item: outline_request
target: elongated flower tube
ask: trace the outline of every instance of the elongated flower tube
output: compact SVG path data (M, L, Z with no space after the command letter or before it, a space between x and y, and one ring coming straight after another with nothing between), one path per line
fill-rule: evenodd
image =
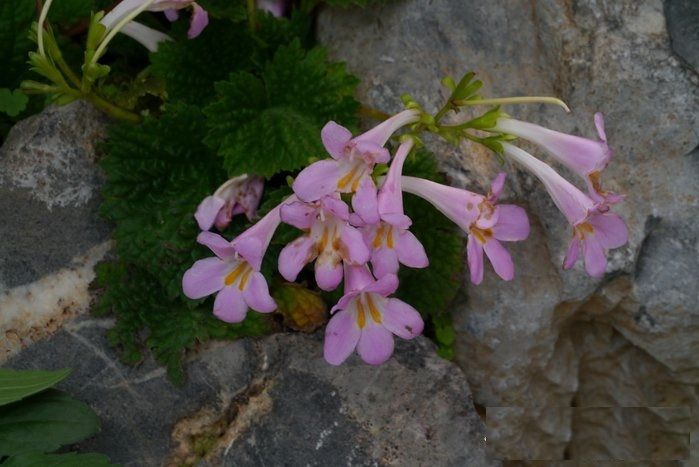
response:
M124 25L120 32L134 39L140 43L150 51L155 53L160 43L173 40L172 38L166 34L157 30L144 25L135 21L132 21Z
M413 147L413 140L409 139L400 145L394 157L387 175L378 194L378 208L380 219L379 223L365 225L362 230L366 244L372 249L371 262L374 275L379 278L387 274L397 274L399 267L399 263L409 267L418 268L428 267L429 261L423 246L417 238L408 230L412 222L410 218L404 214L401 184L401 175L404 162Z
M554 202L573 228L573 237L570 243L563 265L565 269L571 268L579 258L581 251L584 258L586 272L593 277L599 277L604 274L606 267L606 257L605 250L620 247L628 241L628 233L625 223L617 214L598 210L598 204L561 176L552 168L525 151L509 143L503 143L504 153L535 175L543 184Z
M148 11L159 12L165 12L167 17L172 21L178 18L177 10L187 8L191 8L192 12L188 34L189 39L197 37L208 24L208 13L200 6L192 0L154 0L147 8ZM101 22L109 31L132 12L149 0L123 0L114 8L102 18ZM128 31L130 36L134 38L146 46L152 39L151 34L141 28L135 28L131 27ZM122 32L127 32L122 29Z
M513 205L495 205L504 185L505 174L501 173L494 179L489 195L485 196L460 189L417 178L404 176L402 180L403 190L421 197L430 203L468 234L467 252L471 281L477 285L482 282L484 273L483 262L483 251L487 255L496 273L504 280L511 280L514 276L514 265L509 253L500 242L520 241L526 239L530 230L529 221L523 208Z
M613 153L607 143L603 117L602 113L596 113L594 119L600 140L596 141L555 131L530 123L507 118L499 118L494 130L523 138L536 144L542 148L552 157L582 178L587 184L589 195L598 205L599 209L604 211L611 205L623 200L623 196L604 190L601 185L601 174L611 160Z
M362 359L368 364L377 365L386 362L394 352L394 334L405 339L412 339L422 332L424 324L420 314L411 306L400 300L388 297L398 288L398 278L394 275L386 275L376 281L366 266L348 266L346 273L345 294L332 310L333 316L326 327L324 347L324 357L330 364L339 365L344 362L355 349Z
M349 215L349 207L336 195L327 195L317 201L310 203L295 201L283 204L280 211L282 221L307 232L284 247L280 254L278 263L279 271L286 280L293 282L303 267L315 259L315 279L320 288L327 291L334 290L343 279L343 264L362 265L369 261L370 253L359 231L348 223Z
M390 118L363 134L353 138L349 130L332 121L326 124L321 132L321 138L326 149L332 158L315 162L300 172L293 184L293 190L300 199L307 202L315 201L326 195L336 192L345 193L355 193L352 199L352 206L356 214L366 223L372 224L378 222L379 218L377 204L377 190L371 175L376 163L387 163L390 159L390 153L383 147L393 133L405 125L416 122L419 118L419 112L415 110L406 110Z
M280 222L279 205L253 226L229 242L219 235L209 232L201 232L196 240L211 249L215 256L196 261L192 267L184 273L182 285L184 294L191 299L198 299L216 293L214 304L214 315L224 321L232 323L240 322L245 318L248 308L263 313L268 313L276 310L276 304L270 295L266 281L260 272L263 257L274 233Z
M207 196L199 205L195 213L195 217L201 230L210 230L214 225L220 232L229 225L233 216L244 213L248 220L252 220L255 216L262 194L264 186L263 178L246 174L230 179L220 186L211 196Z

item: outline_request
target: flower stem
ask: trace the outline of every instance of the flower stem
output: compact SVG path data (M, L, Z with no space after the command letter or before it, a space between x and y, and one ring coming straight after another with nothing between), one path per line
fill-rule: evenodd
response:
M249 28L251 32L256 31L258 26L257 19L257 7L256 0L247 0L247 12Z
M137 123L141 121L141 117L137 114L116 106L112 104L93 93L90 93L80 96L115 119L126 121L132 123Z
M45 56L43 40L43 30L45 21L48 14L49 9L53 0L46 0L46 2L43 6L39 18L37 25L37 37L38 51L41 56Z
M516 104L526 104L535 103L554 104L563 108L566 112L570 112L569 107L561 100L557 98L545 96L525 96L523 97L511 97L487 99L464 100L454 101L454 104L459 105L493 105Z

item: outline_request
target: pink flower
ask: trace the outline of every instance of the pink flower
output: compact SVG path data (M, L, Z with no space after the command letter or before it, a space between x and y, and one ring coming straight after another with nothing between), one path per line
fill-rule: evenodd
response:
M414 110L406 110L392 117L365 133L353 138L350 131L332 121L325 125L321 132L321 138L326 149L332 158L315 162L300 172L293 184L293 190L300 199L307 202L315 201L326 195L336 192L345 193L355 193L352 199L352 206L356 214L366 223L372 224L378 222L377 197L377 189L371 176L376 163L387 163L390 158L389 152L383 147L392 134L403 126L415 122L419 119L419 112Z
M331 364L340 366L355 349L366 363L377 365L386 362L393 353L394 345L393 334L406 339L412 339L421 333L424 326L421 316L413 307L395 298L388 298L398 287L397 276L388 274L376 281L365 266L347 267L345 289L346 293L332 310L333 316L326 327L324 347L324 358Z
M505 241L520 241L526 239L530 230L529 222L525 211L520 207L512 205L495 205L504 185L505 173L500 173L493 182L488 197L464 190L413 177L402 177L403 190L424 198L455 223L468 234L467 252L471 281L475 284L481 284L483 277L483 251L487 255L496 273L504 280L511 280L514 276L514 265L509 253L500 242Z
M214 224L219 231L224 230L230 223L234 215L244 213L249 221L254 218L262 195L264 184L263 178L244 174L227 181L216 190L213 195L206 197L199 205L194 216L201 230L210 230Z
M197 238L198 242L210 248L216 256L196 261L192 267L184 273L182 285L184 294L191 299L199 299L217 293L214 303L214 315L224 321L232 323L241 322L245 318L248 308L263 313L268 313L276 310L276 304L270 295L266 281L260 271L262 260L273 234L280 222L279 205L253 226L229 242L219 235L209 232L201 232Z
M334 290L343 279L343 263L355 265L364 265L369 259L370 253L363 240L361 233L354 227L348 224L349 208L338 196L327 195L319 200L311 203L296 201L283 204L281 208L281 217L282 221L308 232L285 246L280 254L278 263L279 271L286 280L293 282L303 267L315 259L315 279L320 288L327 291Z
M523 138L540 146L557 161L565 166L582 178L586 182L590 197L599 204L599 208L604 211L611 205L623 200L623 196L603 190L601 186L601 173L608 166L614 152L608 147L602 113L596 113L594 119L600 141L596 141L551 130L531 123L505 118L498 119L495 130Z
M593 277L599 277L604 274L606 267L606 261L605 250L620 247L628 241L628 231L622 219L617 215L606 210L601 211L596 203L576 187L561 176L552 168L525 151L508 143L503 143L505 154L512 158L535 175L544 185L555 204L564 215L574 230L574 234L564 261L564 268L569 269L574 265L580 255L581 249L585 262L585 268L588 274Z
M378 208L380 219L379 223L365 225L362 230L366 244L372 248L371 261L374 275L380 278L387 274L397 274L399 267L399 263L409 267L418 268L424 268L428 266L429 262L423 246L420 242L408 229L412 223L411 219L404 214L402 197L401 178L403 164L413 145L411 138L400 145L392 162L388 173L378 194Z
M156 0L146 8L148 11L159 12L164 12L169 20L174 22L178 17L178 10L192 7L192 14L190 20L190 27L188 33L189 39L197 37L208 24L208 14L202 7L192 0ZM146 2L148 0L123 0L99 21L109 30L127 16ZM153 39L146 36L153 36L149 32L144 30L142 24L139 32L132 27L128 28L129 35L148 47L147 43ZM126 33L128 31L121 30Z

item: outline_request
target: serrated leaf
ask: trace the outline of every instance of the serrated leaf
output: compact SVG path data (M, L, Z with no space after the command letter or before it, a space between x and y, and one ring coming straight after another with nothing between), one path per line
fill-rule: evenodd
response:
M62 380L71 373L69 368L54 371L26 370L0 369L0 406L8 404L17 401L53 386Z
M2 467L104 467L115 466L118 464L112 464L107 456L100 454L93 453L81 454L76 453L54 454L44 454L35 452L13 456L2 463Z
M50 389L41 393L6 406L0 407L0 455L14 455L32 452L49 452L54 451L63 445L75 443L84 439L99 431L99 420L93 411L86 405L61 392L54 389Z
M19 115L26 107L28 102L28 97L19 90L12 91L6 88L0 88L0 112L3 112L12 117Z

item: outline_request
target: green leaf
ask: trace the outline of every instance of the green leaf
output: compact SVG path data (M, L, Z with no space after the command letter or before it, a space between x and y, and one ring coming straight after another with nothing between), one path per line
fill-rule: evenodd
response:
M76 453L56 454L45 454L33 452L33 453L22 454L11 457L1 464L4 467L105 467L117 465L110 463L109 458L105 455L93 453L81 454Z
M299 169L325 154L320 139L320 130L327 121L334 120L350 124L354 122L358 105L352 95L358 80L345 72L342 65L325 63L325 51L317 48L305 53L297 40L290 45L279 48L272 61L267 63L260 78L249 72L232 73L227 81L218 83L215 87L220 97L205 109L210 130L205 142L224 157L224 166L230 174L252 173L268 177L281 172Z
M6 88L0 88L0 112L3 112L13 117L18 115L26 108L29 98L19 90L12 91Z
M50 389L31 397L0 408L0 455L13 455L34 452L49 452L54 451L63 445L75 443L84 439L99 431L99 420L93 411L86 405L57 390Z
M53 386L68 376L71 370L67 368L61 370L51 371L0 369L0 406L19 400Z
M452 320L452 316L446 312L432 317L432 325L434 333L434 339L438 346L437 353L443 358L450 360L452 360L454 355L454 344L456 335Z

